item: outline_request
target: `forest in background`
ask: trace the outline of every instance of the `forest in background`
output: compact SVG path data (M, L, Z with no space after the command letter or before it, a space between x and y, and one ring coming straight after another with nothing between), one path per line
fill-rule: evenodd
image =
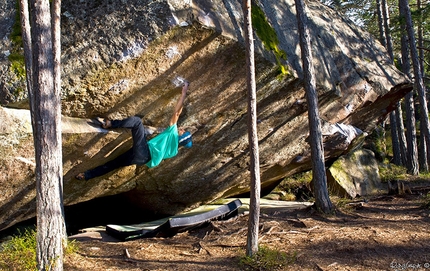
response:
M414 81L415 85L413 93L408 94L397 106L396 110L391 113L389 118L381 124L381 129L376 130L383 138L386 129L390 134L390 143L392 151L391 162L397 165L405 166L411 175L416 175L420 172L429 172L429 156L427 151L429 147L428 139L428 96L427 92L430 85L430 78L429 74L430 64L430 2L425 0L401 1L382 0L370 1L365 0L353 1L335 1L322 1L327 5L340 12L370 33L386 48L394 64ZM385 153L385 144L379 144L379 152Z

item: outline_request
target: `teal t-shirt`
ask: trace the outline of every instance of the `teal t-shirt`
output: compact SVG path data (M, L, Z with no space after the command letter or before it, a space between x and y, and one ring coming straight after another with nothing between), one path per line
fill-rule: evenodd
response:
M162 160L176 156L178 152L178 146L179 144L177 124L175 124L170 126L165 130L161 133L148 141L148 144L151 156L151 160L146 164L149 168L155 167L160 164Z

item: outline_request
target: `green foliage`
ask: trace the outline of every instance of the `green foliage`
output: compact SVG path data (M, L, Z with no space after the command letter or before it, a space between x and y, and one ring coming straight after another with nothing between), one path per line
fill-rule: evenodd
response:
M402 179L407 179L407 170L404 166L400 166L390 163L387 160L384 164L380 164L379 168L380 178L381 176L381 181L386 182L391 180Z
M26 74L25 67L25 59L22 53L11 53L9 56L9 61L11 62L11 66L12 70L16 75L19 79L25 79Z
M20 17L18 11L17 14L14 25L13 24L12 31L10 37L11 40L15 47L22 47L23 43L22 36L22 32L20 22Z
M422 173L421 171L419 175L422 179L429 180L430 180L430 172L426 172L422 171Z
M430 192L428 193L424 196L423 197L422 202L421 204L423 208L425 208L430 209Z
M302 185L308 185L312 180L312 172L310 169L309 171L298 173L291 176L290 177L286 177L282 183L281 182L281 187L288 189L294 187L296 187Z
M36 253L36 245L37 247L36 235L37 233L35 229L31 230L27 229L22 233L21 232L16 236L12 237L12 239L0 245L0 270L5 270L26 271L37 270ZM75 253L78 249L76 242L72 241L68 243L67 247L64 253L69 254Z
M312 180L312 172L310 169L310 171L298 173L288 177L284 178L284 179L276 188L277 191L282 191L286 194L281 197L281 200L289 201L294 200L302 200L297 198L296 197L296 193L298 188L303 187L310 187L310 184ZM303 195L310 198L308 199L312 201L313 201L312 196L310 193L309 195Z
M288 72L286 68L281 62L281 60L286 60L287 56L285 52L279 49L278 44L279 46L279 40L275 31L271 26L267 20L265 15L263 11L260 7L256 5L252 5L251 12L252 22L254 30L257 35L261 40L264 45L266 50L271 51L275 56L278 66L280 74L284 75L288 75Z
M246 256L241 257L240 262L241 266L242 266L247 270L258 270L262 271L281 270L287 265L294 263L296 260L297 252L293 252L292 255L288 255L287 253L276 250L271 249L260 245L258 252L254 255L252 257Z
M0 268L3 270L37 270L36 255L36 230L25 230L25 232L19 235L14 237L9 241L3 244L0 254Z
M283 191L290 191L295 188L304 185L309 185L312 180L312 172L311 170L309 171L303 172L295 174L291 176L287 177L279 184L277 188Z
M337 197L339 198L332 199L332 200L334 203L336 207L336 208L340 209L344 209L347 208L348 203L352 202L351 201L350 199L342 197Z
M19 7L17 6L15 20L10 36L13 46L12 52L8 58L11 63L11 67L13 72L15 73L19 80L25 80L25 60L22 48L23 47L22 32L20 21Z
M387 147L386 143L388 139L386 139L386 135L387 135L382 127L378 126L372 131L372 133L371 134L367 136L366 140L367 144L366 148L367 148L374 152L375 156L375 157L379 162L383 162L387 155Z

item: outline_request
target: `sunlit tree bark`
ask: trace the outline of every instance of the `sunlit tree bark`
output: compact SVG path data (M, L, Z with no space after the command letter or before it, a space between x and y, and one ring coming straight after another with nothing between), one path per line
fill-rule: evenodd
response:
M244 0L243 5L245 38L246 44L247 81L248 101L248 133L250 157L250 172L251 176L250 185L250 208L248 226L247 244L246 255L251 256L258 252L258 236L260 208L260 180L259 157L259 153L257 129L257 117L256 94L255 63L254 65L254 49L253 34L251 14L251 0Z
M54 96L60 99L61 95L61 26L61 0L52 0L51 9L51 21L52 31L54 63L54 68L53 66L54 74ZM59 184L60 190L60 197L62 212L63 223L62 228L63 233L62 236L65 237L67 236L65 223L64 219L63 198L63 180L61 179ZM56 120L55 122L61 125L61 103L56 108L57 112L55 116ZM64 240L63 245L66 246L67 244L67 240ZM61 144L61 132L58 139ZM61 173L62 171L62 163L61 165ZM61 126L59 129L61 130Z
M325 213L329 213L332 212L333 206L329 197L328 191L323 148L321 126L318 107L318 96L316 90L316 84L313 64L312 63L311 44L309 32L307 25L307 19L304 2L303 0L295 0L298 25L299 39L304 73L303 77L306 93L306 97L308 105L308 112L310 136L312 163L313 182L315 198L315 202L317 209Z
M27 72L31 83L29 87L31 102L33 132L36 160L36 192L37 214L37 245L36 252L38 270L63 270L63 245L65 237L62 196L62 147L60 122L61 118L61 105L59 91L54 82L54 55L50 8L50 0L31 0L31 41L32 69ZM21 5L25 10L25 4Z

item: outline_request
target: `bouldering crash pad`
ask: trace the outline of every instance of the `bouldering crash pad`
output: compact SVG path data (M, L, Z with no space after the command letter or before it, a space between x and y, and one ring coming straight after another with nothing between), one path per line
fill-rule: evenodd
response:
M160 237L170 237L180 232L183 232L198 227L207 222L214 220L227 219L238 214L238 208L243 205L239 198L227 204L221 205L204 205L189 212L183 214L145 223L133 225L113 225L111 224L106 226L106 232L113 237L125 241L141 238Z

